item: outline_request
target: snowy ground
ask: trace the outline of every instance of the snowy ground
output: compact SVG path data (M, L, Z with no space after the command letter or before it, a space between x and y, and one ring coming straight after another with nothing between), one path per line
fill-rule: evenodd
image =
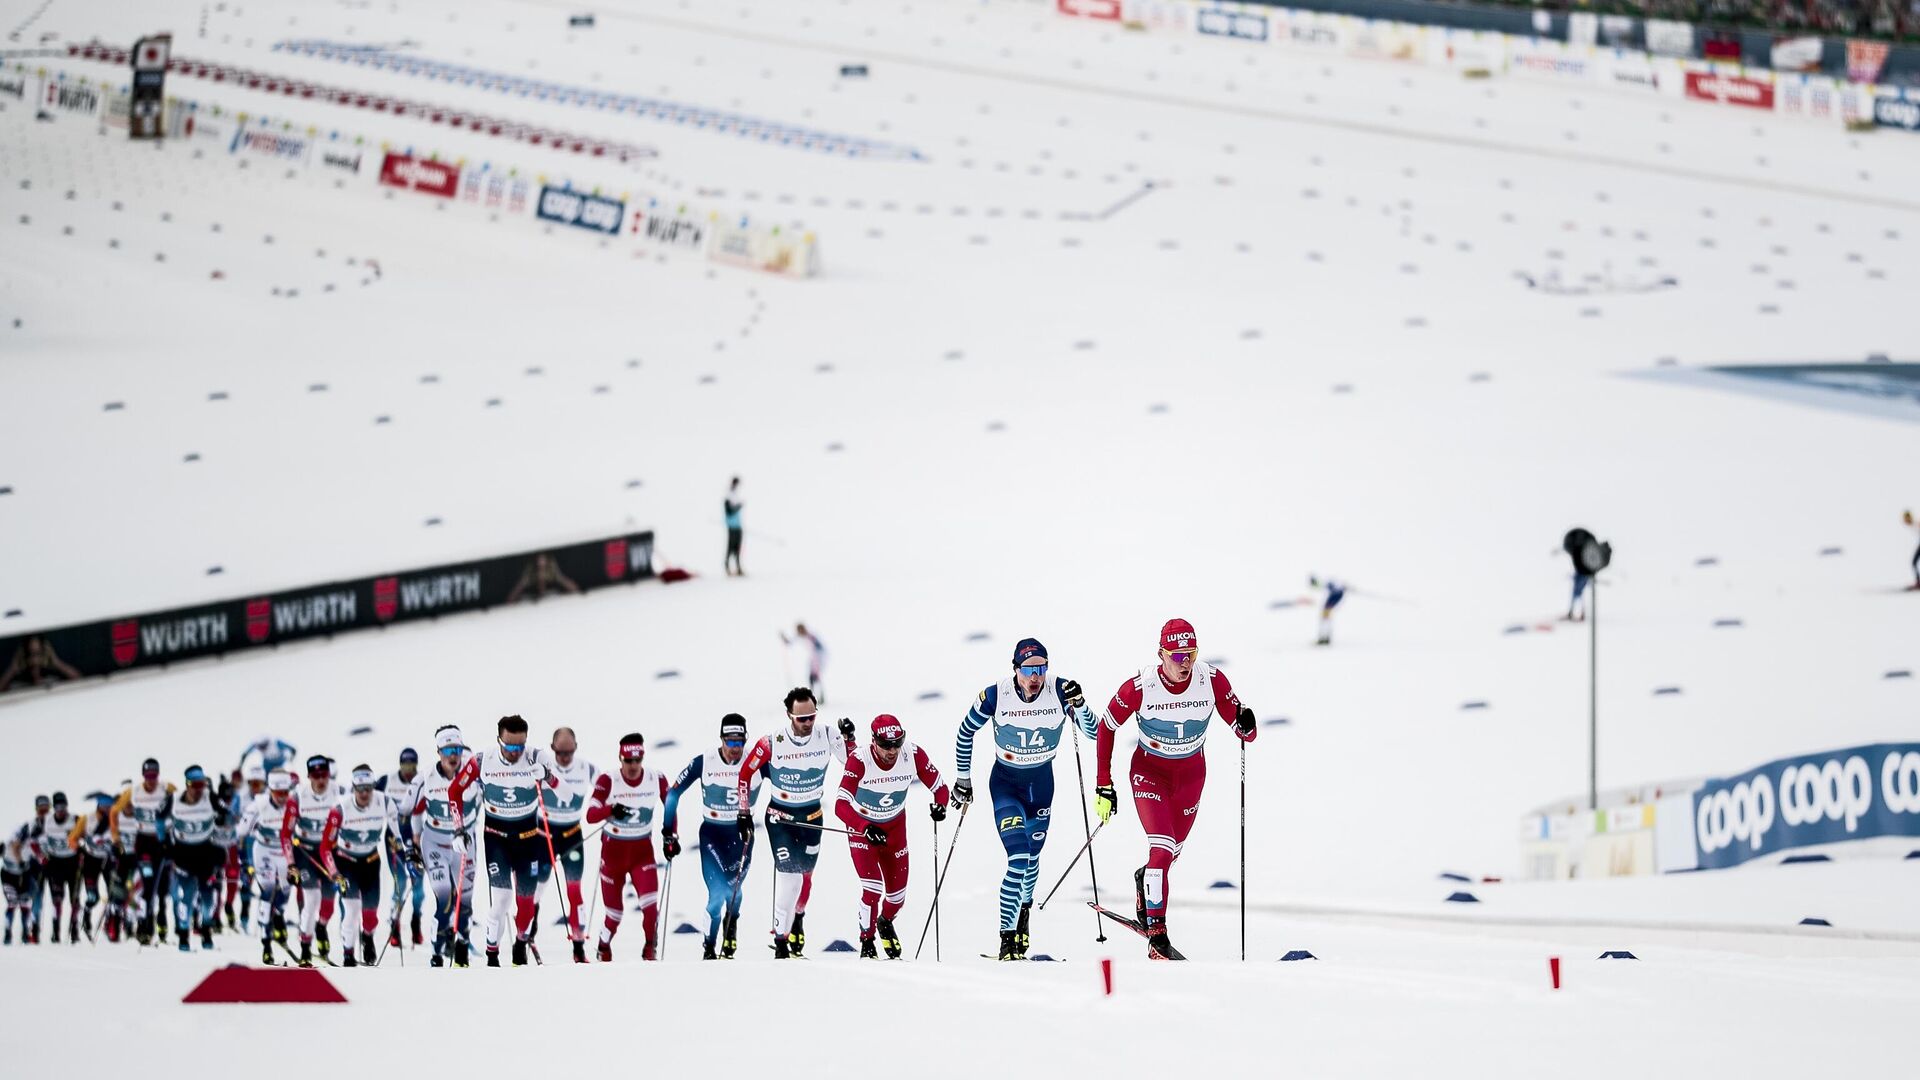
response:
M1322 1074L1676 1071L1730 1062L1760 1075L1897 1059L1887 1033L1920 999L1920 861L1874 859L1627 881L1476 886L1483 904L1461 917L1437 874L1511 875L1519 814L1585 786L1585 633L1501 633L1564 609L1563 530L1582 523L1615 542L1601 638L1602 785L1731 772L1786 754L1913 735L1920 654L1920 601L1902 596L1920 423L1638 375L1727 363L1920 358L1910 306L1920 143L1635 96L1102 30L1025 3L616 3L570 36L563 3L211 4L180 3L52 4L22 35L115 41L170 26L178 54L451 103L655 145L657 161L584 179L683 196L819 231L826 276L787 282L461 216L167 149L137 149L6 105L0 125L0 602L8 632L641 526L700 577L0 700L0 801L21 817L33 792L110 785L146 756L223 765L261 731L376 767L450 720L479 733L504 711L578 728L590 758L636 726L674 768L734 709L767 732L790 682L775 631L804 617L831 646L829 716L895 712L946 768L954 723L1024 634L1047 641L1057 669L1104 694L1150 657L1159 622L1184 615L1269 726L1249 752L1249 965L1239 966L1234 893L1203 886L1238 877L1236 744L1216 739L1207 804L1174 876L1174 935L1196 964L1147 967L1134 941L1093 942L1075 877L1035 928L1061 967L987 968L1001 853L981 822L966 826L943 907L945 966L813 962L771 981L693 964L698 938L674 937L669 967L451 974L340 973L355 1018L391 1017L395 1040L471 1014L488 979L563 980L524 999L589 1033L640 1015L661 1064L705 1060L689 1029L770 1000L818 1002L832 1038L876 1007L928 1040L915 1068L945 1076L989 1067L984 1044L950 1056L936 1032L1014 1001L1032 1003L1031 1060L1214 1064ZM924 162L847 162L272 52L291 37L412 43L433 58L661 96L914 146ZM10 1030L56 1032L105 976L123 1001L174 1001L211 961L105 947L0 953ZM300 1012L156 1008L128 1016L162 1074L188 1073L205 1032L290 1047L350 1030ZM808 922L815 941L852 936L852 873L829 841ZM749 578L720 577L719 495L733 472L747 479ZM1675 277L1679 287L1646 295L1544 296L1514 278ZM1330 651L1312 645L1311 572L1356 581ZM123 1064L124 1048L19 1039L21 1064ZM1098 844L1109 890L1142 859L1138 826L1124 818ZM403 121L274 104L294 119L405 140ZM930 835L916 816L912 928L931 899ZM670 922L700 921L701 889L685 860ZM176 92L261 109L246 92L181 80ZM509 1041L487 1054L555 1064L548 1041ZM1095 958L1121 956L1116 998L1100 1000ZM825 1044L783 1072L836 1073ZM1049 844L1045 885L1065 866L1070 827ZM1546 957L1567 958L1567 989L1547 989ZM748 886L750 911L770 894L763 859ZM871 62L869 82L840 82L841 61ZM0 3L7 28L42 5Z

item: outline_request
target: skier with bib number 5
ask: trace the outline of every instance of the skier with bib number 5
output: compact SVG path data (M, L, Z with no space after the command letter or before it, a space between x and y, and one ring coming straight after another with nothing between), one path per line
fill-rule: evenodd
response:
M1254 713L1239 700L1223 672L1197 658L1197 634L1186 620L1174 618L1162 625L1158 666L1145 668L1122 685L1112 698L1098 733L1096 811L1102 822L1108 821L1118 804L1111 774L1111 758L1118 729L1137 714L1140 736L1130 764L1134 804L1149 845L1147 863L1135 872L1137 929L1147 938L1150 959L1184 960L1169 940L1166 918L1170 869L1194 823L1206 776L1204 745L1210 721L1216 710L1244 743L1258 736Z

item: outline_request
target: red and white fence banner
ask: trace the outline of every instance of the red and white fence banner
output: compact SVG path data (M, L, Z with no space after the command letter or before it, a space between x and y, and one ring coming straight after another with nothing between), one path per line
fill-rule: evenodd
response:
M1122 19L1122 0L1056 0L1057 10L1064 15L1118 22Z
M458 193L460 165L424 159L388 152L383 159L379 179L382 184L451 199Z
M1774 89L1771 81L1706 72L1688 71L1685 76L1685 95L1690 98L1746 107L1771 110L1775 108Z

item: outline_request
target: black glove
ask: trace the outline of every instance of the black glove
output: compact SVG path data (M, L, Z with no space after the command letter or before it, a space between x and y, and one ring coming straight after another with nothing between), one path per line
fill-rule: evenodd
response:
M287 881L290 886L297 888L301 882L302 873L298 868L290 867L287 872Z
M676 857L681 853L682 849L677 833L669 832L664 839L664 850L666 857L670 860Z
M402 856L405 862L417 868L424 868L424 859L417 843L409 843L405 846Z
M848 718L843 717L838 722L837 726L839 732L844 739L853 740L856 734L856 730L852 721Z
M973 786L970 779L966 778L957 779L952 790L953 801L962 806L966 805L973 800Z
M614 804L609 807L608 815L611 820L625 822L634 816L634 810L625 804Z
M1082 688L1077 681L1066 679L1059 686L1059 693L1062 700L1068 707L1077 710L1085 706L1085 700Z
M754 821L750 811L744 811L739 814L737 821L737 827L738 833L743 842L751 845L754 833Z
M1235 734L1243 741L1250 742L1257 736L1257 728L1255 715L1252 710L1244 705L1240 705L1234 723Z
M947 815L947 807L939 802L932 802L929 808L930 816L934 822L938 822L943 821Z
M878 825L869 823L864 830L864 837L869 843L883 847L888 846L889 842L888 833Z

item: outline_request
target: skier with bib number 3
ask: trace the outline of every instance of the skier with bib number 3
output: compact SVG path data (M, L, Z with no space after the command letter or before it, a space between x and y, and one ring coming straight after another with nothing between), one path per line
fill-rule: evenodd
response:
M1223 672L1197 658L1197 636L1188 621L1175 618L1162 625L1158 666L1145 668L1122 685L1112 699L1098 733L1096 811L1103 823L1109 819L1118 804L1111 774L1111 758L1118 729L1137 714L1140 737L1131 761L1132 797L1149 845L1147 863L1135 872L1137 929L1147 938L1150 959L1185 960L1169 940L1166 917L1170 871L1194 822L1205 781L1204 745L1209 723L1216 709L1244 743L1256 739L1257 727L1253 711L1241 703Z

